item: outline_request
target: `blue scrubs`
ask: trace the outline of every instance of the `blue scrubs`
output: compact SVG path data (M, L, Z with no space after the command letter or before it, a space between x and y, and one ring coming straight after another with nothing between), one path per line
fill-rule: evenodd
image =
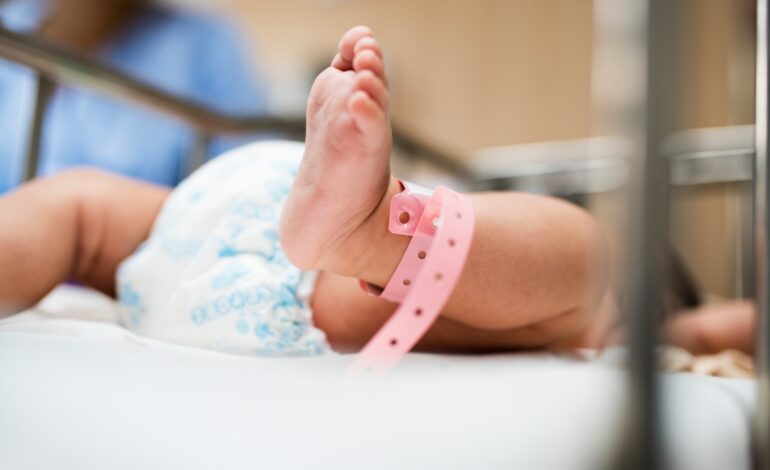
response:
M237 115L264 114L266 107L264 87L245 59L237 37L226 24L186 13L148 7L101 50L100 59L120 70L155 86L225 113ZM71 166L96 166L160 184L175 185L182 176L182 169L194 145L193 132L177 121L82 89L59 87L48 105L41 145L40 174L49 174ZM28 69L0 60L0 194L16 186L22 179L25 138L30 117L34 90L34 75ZM15 0L0 6L0 20L6 28L21 32L33 32L44 13L45 2L34 0ZM214 138L207 151L211 157L248 139Z

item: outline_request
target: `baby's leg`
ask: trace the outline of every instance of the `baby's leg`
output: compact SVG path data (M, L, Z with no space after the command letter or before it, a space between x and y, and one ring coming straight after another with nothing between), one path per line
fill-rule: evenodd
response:
M605 294L606 256L601 235L591 219L576 208L552 199L513 193L491 193L471 195L476 215L475 238L463 274L440 319L418 346L423 349L482 350L558 346L600 347L615 320L611 294ZM394 304L363 294L355 279L326 275L319 280L313 301L314 319L336 349L355 349L363 345L395 309ZM372 228L370 234L371 245L346 259L351 270L341 274L364 279L382 287L387 283L403 252L401 237L387 233L387 217L382 208L368 223L381 225L380 232ZM359 256L367 260L366 267L357 272ZM338 263L344 262L341 254Z
M389 201L401 188L389 173L391 139L388 118L388 95L381 50L367 28L357 27L346 33L340 44L340 53L315 82L308 105L306 153L283 213L280 239L289 259L302 268L319 269L385 286L395 269L410 239L387 231ZM607 274L607 249L597 224L581 209L556 199L516 193L488 193L471 196L476 215L475 237L462 277L443 314L444 320L434 328L433 337L442 336L438 332L453 328L457 335L475 336L480 330L489 339L493 330L509 339L506 344L528 346L549 344L586 330L593 322L604 293ZM393 309L373 300L358 300L363 295L340 282L319 284L314 302L321 327L328 319L327 332L333 339L337 327L344 337L355 337L352 331L371 330L370 322L344 316L383 316L381 312ZM342 304L355 306L348 309L337 308Z
M755 331L757 318L754 303L744 300L703 306L688 312L679 312L665 324L665 334L667 341L674 345L684 348L695 354L715 354L727 349L736 349L748 354L754 354Z
M68 279L76 280L110 295L114 294L115 271L119 263L134 251L148 235L154 219L168 193L168 189L89 169L76 169L33 181L0 198L0 317L33 305L57 285Z
M558 316L550 321L545 321L528 326L508 328L485 328L452 319L447 314L441 315L414 349L426 351L454 351L483 352L549 346L560 348L585 347L598 349L604 347L606 338L614 323L615 315L612 298L605 295L605 302L597 311L593 322L585 328L579 327L578 315ZM365 345L396 309L396 305L382 299L363 294L356 279L321 272L311 303L314 324L326 333L328 341L335 350L342 352L356 351Z

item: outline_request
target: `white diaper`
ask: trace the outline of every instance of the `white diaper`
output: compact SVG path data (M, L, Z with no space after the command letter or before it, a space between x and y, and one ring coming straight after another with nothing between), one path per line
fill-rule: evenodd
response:
M176 343L241 354L266 355L311 355L329 351L324 333L313 326L308 302L317 273L302 271L290 264L280 248L278 231L281 209L290 188L304 149L302 143L276 142L255 143L229 152L207 164L175 189L160 212L149 238L134 254L123 262L118 271L117 282L124 325L140 334Z

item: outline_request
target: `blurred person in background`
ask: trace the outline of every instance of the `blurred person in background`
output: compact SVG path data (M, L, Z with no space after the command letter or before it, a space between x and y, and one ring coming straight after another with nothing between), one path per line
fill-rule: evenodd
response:
M249 115L264 113L266 100L261 82L248 63L235 33L226 23L171 9L142 0L12 0L0 3L0 22L5 28L21 33L34 35L57 45L101 61L140 80L184 98L228 114ZM71 166L97 166L137 178L165 185L175 185L184 175L184 163L194 147L193 132L174 120L78 88L58 87L47 106L41 145L40 174L50 174ZM0 195L21 182L24 163L25 142L34 102L35 78L33 71L0 59ZM210 157L241 143L243 139L213 139L206 150Z

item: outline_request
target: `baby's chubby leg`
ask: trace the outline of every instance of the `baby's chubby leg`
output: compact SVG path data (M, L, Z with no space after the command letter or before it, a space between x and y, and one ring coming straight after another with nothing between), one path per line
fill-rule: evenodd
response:
M423 350L453 350L482 351L551 346L600 348L613 325L615 312L611 293L605 291L607 273L606 254L601 235L593 220L572 206L553 199L514 193L471 194L476 216L474 240L463 274L442 315L416 348ZM385 285L400 260L400 255L388 255L404 242L387 231L387 216L381 213L372 217L372 226L379 221L382 233L372 236L371 249L358 252L368 260L363 270L359 270L359 258L347 258L351 270L342 276L323 273L317 284L312 303L315 324L326 332L331 345L337 350L355 350L362 347L395 310L395 304L362 293L355 277L380 286Z
M388 92L381 50L368 27L355 27L344 35L332 65L315 81L308 104L306 152L282 216L281 241L288 258L302 269L317 269L383 286L388 282L409 242L409 237L391 234L387 228L390 199L402 189L389 172L391 137L388 116ZM565 340L590 328L606 288L608 266L606 246L598 225L587 213L575 206L553 198L516 193L487 193L471 195L476 217L474 240L463 275L439 322L431 333L438 346L463 342L441 342L441 330L453 330L452 337L494 337L504 331L500 347L540 346ZM327 275L319 283L314 299L315 318L332 340L353 347L360 346L366 335L383 321L393 308L350 287L352 281Z
M34 304L60 283L68 279L76 280L110 295L114 294L116 269L119 263L133 252L147 237L155 217L168 194L168 189L91 169L73 169L45 178L35 180L0 198L0 317L26 308Z

